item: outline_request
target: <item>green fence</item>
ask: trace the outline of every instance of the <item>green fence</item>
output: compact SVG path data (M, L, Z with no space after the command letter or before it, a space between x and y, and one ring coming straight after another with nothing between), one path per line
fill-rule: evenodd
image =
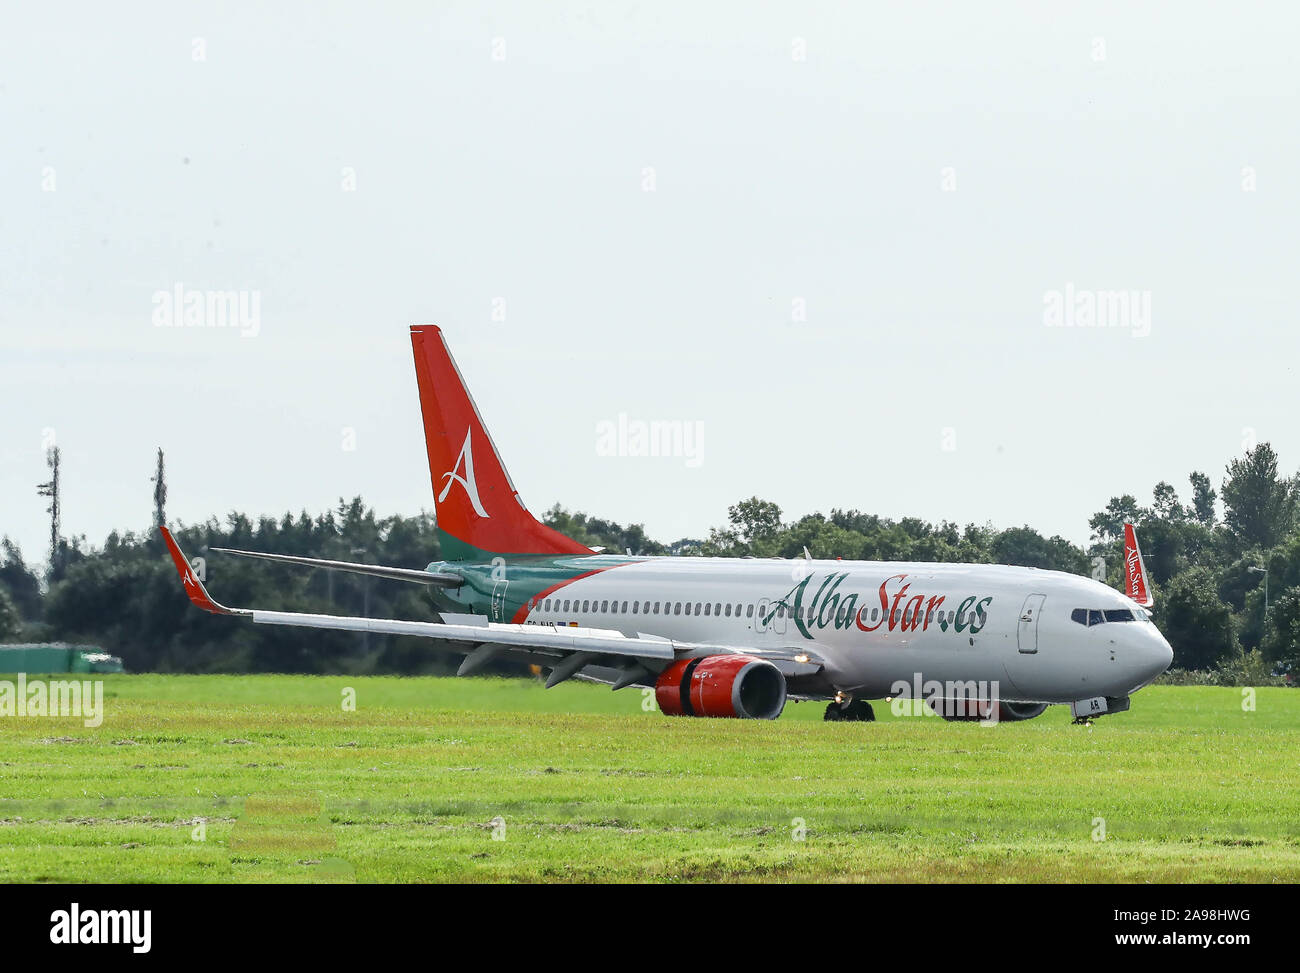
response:
M119 673L124 671L121 659L103 652L99 647L58 643L24 644L0 645L0 672L11 673Z

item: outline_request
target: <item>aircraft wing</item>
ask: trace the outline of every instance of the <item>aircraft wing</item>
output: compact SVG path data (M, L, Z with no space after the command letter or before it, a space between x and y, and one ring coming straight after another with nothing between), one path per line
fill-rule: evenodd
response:
M213 547L213 551L245 557L380 577L392 580L398 580L450 588L460 587L464 580L456 574L442 574L423 570L400 568L297 556L219 548Z
M630 636L613 630L535 625L490 623L480 615L445 615L452 621L427 622L232 608L222 605L208 594L168 528L159 528L191 602L210 613L243 617L255 623L426 637L458 644L458 651L468 654L458 673L468 674L492 659L511 659L550 667L548 687L573 676L589 665L612 665L624 674L615 681L615 689L653 679L660 670L677 658L716 654L767 655L739 647L678 642L645 634ZM786 674L809 674L820 669L820 663L799 662L791 653L777 653L770 659Z

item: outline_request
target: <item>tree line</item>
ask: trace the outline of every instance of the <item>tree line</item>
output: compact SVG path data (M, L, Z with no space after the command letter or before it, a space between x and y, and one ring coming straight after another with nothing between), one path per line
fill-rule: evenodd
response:
M1025 526L1008 528L887 517L839 508L786 521L778 504L752 496L728 508L727 522L702 539L652 540L640 524L627 525L554 506L542 517L547 524L590 547L636 555L796 557L896 560L1015 564L1088 575L1122 588L1124 522L1136 523L1155 597L1154 619L1174 647L1176 669L1209 671L1235 666L1265 673L1295 664L1300 647L1300 475L1284 476L1271 445L1263 442L1227 465L1217 491L1206 473L1191 472L1184 502L1173 484L1156 483L1148 505L1128 494L1113 497L1089 519L1091 543L1085 548ZM101 547L89 546L84 537L61 540L47 577L40 577L7 536L0 543L0 640L89 642L122 657L130 672L446 673L457 661L418 638L237 624L211 618L191 607L154 530L110 534ZM216 596L227 603L293 611L437 620L429 593L417 586L348 574L304 569L206 552L215 546L419 568L441 558L432 514L380 517L358 497L322 514L251 519L238 511L176 530L183 548L205 557L203 568ZM156 519L161 519L164 488L155 491Z

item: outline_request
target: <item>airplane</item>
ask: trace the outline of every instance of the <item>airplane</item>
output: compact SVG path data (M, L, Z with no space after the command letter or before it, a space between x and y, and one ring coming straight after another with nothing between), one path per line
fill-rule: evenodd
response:
M160 530L189 598L204 611L270 624L427 637L464 657L457 674L469 675L493 660L525 662L547 671L547 688L574 677L619 688L641 687L665 715L776 719L789 701L826 700L826 721L868 722L876 718L870 701L886 700L951 720L1010 722L1034 719L1055 703L1069 705L1075 723L1128 710L1131 696L1169 668L1173 651L1150 618L1152 599L1134 527L1125 524L1125 592L1066 572L1004 565L831 560L803 558L648 557L597 552L541 523L524 507L438 326L413 326L410 331L442 559L418 570L213 547L222 553L420 584L429 590L440 615L436 622L337 616L225 607L212 598L166 526Z

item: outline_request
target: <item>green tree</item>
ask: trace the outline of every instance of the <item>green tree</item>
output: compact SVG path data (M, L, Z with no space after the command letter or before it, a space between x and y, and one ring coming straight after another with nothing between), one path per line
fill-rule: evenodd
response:
M28 568L17 545L6 536L0 542L0 585L7 589L21 617L29 621L39 620L42 613L42 597L39 580L36 574Z
M1291 587L1286 589L1270 603L1266 633L1261 646L1264 656L1271 661L1284 661L1295 662L1300 654L1300 587Z
M1244 458L1233 460L1226 468L1226 477L1221 488L1225 509L1224 522L1229 531L1242 546L1257 546L1266 550L1278 544L1295 525L1298 496L1296 479L1279 476L1277 455L1269 443L1265 442L1248 451Z
M1204 472L1192 472L1189 476L1193 491L1192 508L1195 518L1202 526L1213 527L1216 519L1215 508L1216 492L1212 487L1209 477Z
M1180 502L1174 487L1166 481L1160 481L1153 490L1153 511L1156 517L1167 521L1178 522L1186 520L1188 515L1186 510Z
M19 631L20 624L19 613L4 587L0 587L0 641L8 640Z
M1125 494L1118 497L1112 497L1104 510L1093 515L1089 521L1094 540L1103 546L1123 536L1123 525L1127 522L1135 523L1141 519L1142 511L1133 495Z
M1158 605L1157 623L1174 651L1173 667L1187 669L1211 669L1226 656L1235 656L1240 650L1231 608L1220 599L1213 575L1207 569L1195 568L1176 576L1168 584Z
M994 563L1033 567L1077 573L1084 573L1086 566L1086 554L1058 536L1047 540L1029 526L1003 530L992 539L991 553Z
M776 503L752 497L728 508L728 520L743 542L747 544L773 539L781 527L781 509Z

